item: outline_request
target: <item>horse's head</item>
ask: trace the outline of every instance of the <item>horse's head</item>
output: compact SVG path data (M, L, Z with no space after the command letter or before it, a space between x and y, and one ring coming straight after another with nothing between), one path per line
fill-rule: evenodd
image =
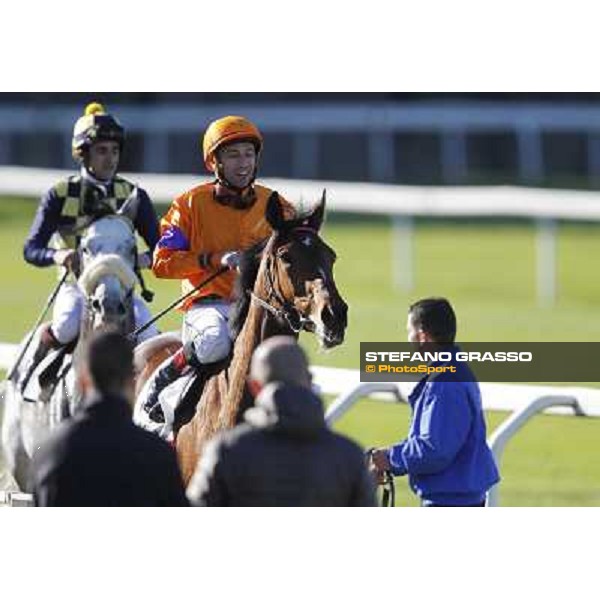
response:
M265 275L267 302L277 304L289 326L296 334L301 329L315 333L323 348L331 348L343 343L347 320L348 306L339 293L334 278L333 271L336 255L332 248L327 245L319 235L325 212L326 194L324 190L320 203L310 214L292 221L286 221L276 193L270 197L265 215L275 234L265 249L267 253Z
M137 279L133 270L123 258L116 254L98 256L88 263L78 281L79 286L83 293L86 300L86 328L94 330L102 326L110 326L126 335L134 329L133 298L133 293Z
M118 255L132 268L134 268L137 254L135 234L132 222L128 219L118 215L109 215L98 219L89 225L80 242L80 248L82 260L82 270L86 269L89 264L101 256L112 255Z

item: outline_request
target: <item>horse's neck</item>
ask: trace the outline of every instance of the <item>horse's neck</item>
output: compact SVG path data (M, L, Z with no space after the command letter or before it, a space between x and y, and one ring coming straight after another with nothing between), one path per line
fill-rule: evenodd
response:
M220 420L223 426L230 427L234 425L243 396L247 373L248 373L253 352L260 341L260 336L263 313L263 309L254 302L251 302L246 319L240 333L235 342L232 361L228 371L229 377L227 397L222 407ZM255 290L260 286L256 285Z
M242 401L247 375L249 371L252 355L256 347L262 340L282 332L281 330L273 326L273 317L264 311L262 307L255 302L251 301L247 316L243 326L235 342L232 361L228 371L229 378L227 398L223 404L219 421L223 427L230 427L234 425L238 414L238 410ZM259 270L253 292L263 299L265 295L265 275L266 263L263 259ZM268 246L264 253L270 252Z

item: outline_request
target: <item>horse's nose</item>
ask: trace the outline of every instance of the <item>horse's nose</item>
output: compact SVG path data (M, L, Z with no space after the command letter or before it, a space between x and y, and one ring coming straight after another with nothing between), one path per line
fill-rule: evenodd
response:
M347 317L348 307L346 303L341 299L336 302L327 304L323 309L321 313L321 319L324 326L330 336L331 340L337 344L341 344L344 338L344 334L347 324Z
M328 304L324 309L322 313L322 322L328 327L335 329L336 326L345 329L347 322L348 305L340 298L335 301Z

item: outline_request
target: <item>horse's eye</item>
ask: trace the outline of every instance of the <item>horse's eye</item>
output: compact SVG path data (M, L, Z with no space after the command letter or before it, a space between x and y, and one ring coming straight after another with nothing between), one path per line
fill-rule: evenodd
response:
M283 255L278 256L279 261L285 266L288 267L290 266L292 262L289 254L287 253L281 254Z

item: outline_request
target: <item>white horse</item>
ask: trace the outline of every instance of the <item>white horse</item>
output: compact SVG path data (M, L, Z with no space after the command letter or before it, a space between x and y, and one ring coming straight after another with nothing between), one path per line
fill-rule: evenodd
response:
M52 352L38 366L22 394L19 372L30 358L36 343L32 343L13 378L4 383L4 416L2 426L2 444L6 466L22 490L27 492L31 458L45 437L59 422L72 415L76 408L79 396L71 366L72 355L65 356L65 351ZM88 227L79 247L82 271L77 283L83 299L78 345L95 329L104 326L112 326L126 335L135 329L133 294L137 278L134 269L137 254L135 236L131 221L117 215L110 215L97 220ZM48 385L40 384L39 378L50 371L52 375Z

